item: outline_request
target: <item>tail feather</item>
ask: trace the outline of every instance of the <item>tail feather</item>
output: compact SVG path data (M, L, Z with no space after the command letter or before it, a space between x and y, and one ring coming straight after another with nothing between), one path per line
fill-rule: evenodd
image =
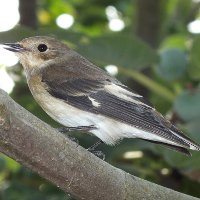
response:
M189 151L188 149L178 146L176 146L169 144L156 141L154 141L146 139L141 139L152 143L153 143L162 145L170 149L181 153L188 156L192 156L192 155Z
M190 149L198 151L200 151L200 145L195 142L185 135L179 130L174 126L172 126L170 130L172 133L181 139L186 143L188 144Z

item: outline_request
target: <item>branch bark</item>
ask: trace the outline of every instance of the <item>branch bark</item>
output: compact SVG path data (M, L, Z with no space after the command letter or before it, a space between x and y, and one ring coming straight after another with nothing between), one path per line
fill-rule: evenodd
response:
M183 200L195 200L196 198L180 193L133 176L119 169L112 166L98 158L80 146L70 140L62 134L54 130L48 125L31 114L11 99L4 91L0 90L0 151L24 165L56 185L66 192L69 193L77 199L98 200L117 200L137 200L146 199L151 200L159 199L166 200L170 199Z

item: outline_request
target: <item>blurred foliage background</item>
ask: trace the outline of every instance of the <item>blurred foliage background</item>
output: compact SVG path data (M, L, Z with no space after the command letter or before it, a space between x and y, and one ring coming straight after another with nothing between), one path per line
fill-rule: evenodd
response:
M20 19L19 24L9 31L0 32L0 43L14 42L33 35L48 35L58 38L99 66L106 69L116 75L119 80L144 96L164 115L197 142L200 142L200 37L200 24L198 19L200 15L200 2L196 0L147 0L100 0L54 0L19 0L19 9ZM123 140L123 141L114 147L102 145L98 148L106 154L106 161L113 165L139 177L190 195L200 197L200 152L192 152L193 157L187 157L158 145L152 144L135 139ZM8 157L1 155L0 160L0 200L33 200L46 199L50 200L73 199L57 188ZM35 102L30 93L21 66L18 64L9 68L1 64L0 69L6 71L14 82L14 87L10 94L13 99L41 119L55 127L61 126L48 117ZM79 139L81 145L87 148L95 142L97 138L76 132L72 134ZM58 23L58 17L63 14L62 25ZM6 0L1 0L0 4L2 7ZM1 75L0 84L3 85L3 76ZM11 9L6 10L11 16Z

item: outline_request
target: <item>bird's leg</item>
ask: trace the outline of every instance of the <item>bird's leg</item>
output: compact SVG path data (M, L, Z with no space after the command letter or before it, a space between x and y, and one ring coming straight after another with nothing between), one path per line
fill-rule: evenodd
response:
M103 141L102 140L98 140L98 141L88 148L87 150L90 151L90 152L95 150L99 145L103 143Z
M66 127L56 128L56 130L62 133L64 133L74 131L85 131L87 132L91 130L96 129L96 127L92 125L90 126L84 126L70 127ZM70 140L77 143L78 145L79 143L79 142L77 138L71 136L67 136Z
M74 131L85 131L87 132L91 130L96 129L96 127L92 125L90 126L84 126L70 127L66 127L56 128L56 130L60 131L58 132L64 133ZM100 140L94 144L87 149L89 151L95 155L103 160L105 159L105 154L101 151L97 151L95 150L97 147L98 146L104 142ZM77 143L78 145L79 141L74 137L68 136L69 139Z
M101 151L97 151L95 150L97 147L98 146L104 142L101 140L98 141L87 149L89 151L95 155L103 160L105 160L105 154Z

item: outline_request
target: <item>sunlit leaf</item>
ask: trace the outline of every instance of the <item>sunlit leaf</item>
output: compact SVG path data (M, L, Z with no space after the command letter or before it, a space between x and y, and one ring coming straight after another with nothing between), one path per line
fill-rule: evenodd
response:
M174 35L164 38L160 46L161 49L172 48L176 48L185 49L186 47L186 42L187 38L186 35L174 34L176 35Z
M1 157L1 161L4 160L4 164L5 164L7 170L16 171L20 168L20 164L18 163L14 160L2 154Z

